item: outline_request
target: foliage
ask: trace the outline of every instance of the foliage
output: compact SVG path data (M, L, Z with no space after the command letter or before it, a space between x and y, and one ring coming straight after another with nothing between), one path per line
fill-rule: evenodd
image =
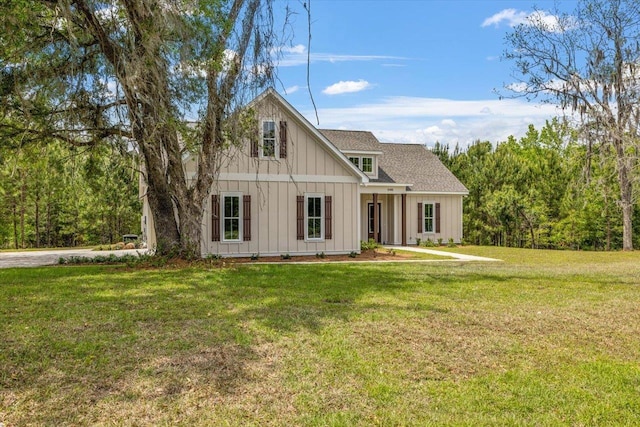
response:
M367 241L361 241L361 251L365 251L374 250L380 247L380 245L372 238L371 238Z
M637 198L637 186L638 151L640 147L640 72L637 65L640 54L640 34L637 29L640 18L640 6L638 2L619 0L581 0L571 14L557 12L552 23L544 13L533 13L525 23L519 25L506 37L510 48L504 56L512 61L520 82L509 87L519 96L526 96L554 103L571 112L568 116L572 120L578 120L581 136L587 144L589 155L594 148L612 168L617 176L618 193L615 197L622 211L622 247L626 250L633 250L633 215ZM529 213L532 233L538 222L544 222L545 211Z
M3 29L0 53L0 136L10 141L12 148L40 140L59 140L77 147L97 146L124 138L139 151L148 202L154 218L158 253L165 255L176 253L186 257L199 256L203 212L225 150L234 144L241 144L250 131L251 115L244 107L260 90L274 82L274 62L282 42L273 29L274 19L271 0L230 0L170 2L155 0L131 0L108 2L89 0L49 2L23 0L3 3L0 25ZM197 157L198 168L195 176L188 176L181 163L190 156Z
M91 148L78 149L58 140L35 142L19 147L0 147L0 248L65 247L84 245L107 244L119 242L126 233L138 233L140 229L140 205L137 188L138 178L137 168L138 160L136 155L130 152L114 153L117 147L104 145Z
M540 131L530 126L528 133L518 140L512 137L494 147L490 142L477 142L464 151L457 150L446 155L445 162L469 190L469 196L464 199L464 239L472 244L538 248L611 250L622 247L622 211L616 197L618 190L614 162L611 158L601 155L580 141L576 132L558 120L549 121Z
M152 268L137 270L124 266L89 265L0 270L0 343L0 397L2 422L7 425L357 425L635 425L640 407L638 388L640 349L640 287L640 254L636 252L594 253L475 247L462 251L506 260L501 263L254 265L231 268Z

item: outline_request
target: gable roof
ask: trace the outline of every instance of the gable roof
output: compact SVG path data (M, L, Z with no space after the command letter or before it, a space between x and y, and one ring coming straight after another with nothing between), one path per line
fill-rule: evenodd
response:
M378 157L378 178L369 180L373 183L387 183L408 184L407 191L412 192L444 193L455 194L469 194L467 189L440 160L440 159L424 146L415 144L385 143L380 143L371 132L361 131L319 130L340 149L346 151L354 150L371 151L378 151L383 153Z
M293 117L312 134L314 135L333 157L340 162L355 175L359 177L363 183L369 182L370 178L349 160L341 150L337 147L292 106L273 88L268 88L255 98L248 104L249 107L259 103L267 97L272 97L280 104L287 113Z

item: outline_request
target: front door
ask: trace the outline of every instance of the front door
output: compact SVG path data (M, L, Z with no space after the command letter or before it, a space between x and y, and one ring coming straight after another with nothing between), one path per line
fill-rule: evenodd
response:
M368 203L368 239L374 239L374 203ZM378 219L377 242L380 243L382 242L381 235L381 225L382 221L381 214L381 203L377 203L378 213Z

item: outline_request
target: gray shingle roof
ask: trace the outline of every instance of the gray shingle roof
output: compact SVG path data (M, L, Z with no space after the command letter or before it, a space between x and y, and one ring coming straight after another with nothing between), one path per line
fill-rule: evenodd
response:
M326 138L342 151L348 151L352 150L363 151L380 151L380 143L377 139L371 132L367 131L334 130L318 129Z
M413 184L407 190L412 192L416 191L425 192L448 193L468 193L467 189L442 163L438 157L422 145L391 143L380 143L371 132L360 131L321 130L319 131L338 148L343 151L355 150L366 151L379 151L383 153L379 158L378 180L373 178L372 182L407 184Z

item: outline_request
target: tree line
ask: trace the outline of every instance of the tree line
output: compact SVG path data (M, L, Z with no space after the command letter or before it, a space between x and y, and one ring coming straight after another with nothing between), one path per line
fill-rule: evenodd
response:
M89 148L78 148L61 141L54 140L40 143L31 143L20 147L0 148L0 248L14 248L67 247L121 242L123 234L140 233L140 216L141 206L138 196L138 156L124 147L115 154L113 146L104 144Z
M464 201L464 231L465 241L472 244L536 248L610 250L623 248L623 217L619 199L620 190L616 172L615 158L610 154L611 146L605 143L586 143L580 140L578 133L555 118L539 130L530 124L527 134L519 139L512 137L498 144L478 140L465 150L436 143L433 151L468 188L469 194ZM634 230L640 229L638 217L639 203L634 200ZM640 244L640 237L636 232L633 239L634 246Z

